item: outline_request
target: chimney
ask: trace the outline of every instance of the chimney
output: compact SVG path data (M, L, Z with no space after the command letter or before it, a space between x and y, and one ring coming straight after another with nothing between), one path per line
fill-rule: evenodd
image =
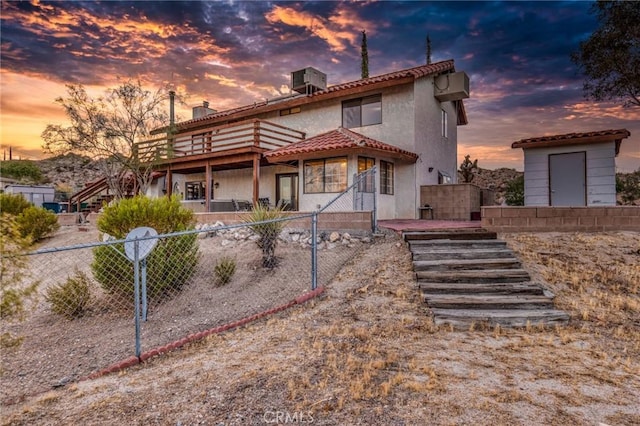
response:
M217 112L216 110L209 108L209 103L208 101L204 101L203 100L202 105L195 106L192 110L193 114L193 119L201 118L213 113Z
M207 101L203 101L203 105L204 109L208 109L209 105L209 102Z

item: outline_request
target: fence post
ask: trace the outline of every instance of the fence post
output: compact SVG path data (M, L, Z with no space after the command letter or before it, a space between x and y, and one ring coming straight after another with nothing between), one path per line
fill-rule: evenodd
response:
M134 242L134 304L135 326L135 355L139 358L141 354L140 331L140 290L139 251L139 242L137 238Z
M311 219L311 234L312 241L311 262L312 262L311 269L311 289L314 290L317 288L317 233L318 211L313 211Z

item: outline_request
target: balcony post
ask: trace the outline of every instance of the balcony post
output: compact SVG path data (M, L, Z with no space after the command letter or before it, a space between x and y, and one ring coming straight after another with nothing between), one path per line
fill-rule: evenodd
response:
M206 162L205 179L205 212L210 212L211 199L211 195L213 187L211 168L208 161Z

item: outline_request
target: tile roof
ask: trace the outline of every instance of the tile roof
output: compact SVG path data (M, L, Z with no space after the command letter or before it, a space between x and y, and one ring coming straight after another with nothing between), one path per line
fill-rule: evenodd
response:
M621 140L630 136L630 132L626 129L608 129L610 130L593 131L589 132L573 133L537 137L519 140L512 143L512 148L530 148L558 146L577 144L582 144L599 143L616 141L616 156L619 152L619 148Z
M452 59L435 63L424 65L345 83L337 84L310 94L295 94L290 97L285 97L276 101L272 100L267 100L223 111L221 111L198 118L184 121L177 124L180 129L190 128L202 124L238 114L245 116L252 114L256 114L276 109L284 108L291 104L295 104L297 100L304 99L307 103L309 99L324 99L337 96L343 91L371 86L374 87L379 84L397 81L399 85L406 79L414 80L421 77L438 74L449 71L454 72L454 60ZM250 114L242 114L240 113L252 111ZM466 125L466 113L465 116L465 123Z
M345 128L339 127L338 129L323 133L305 140L293 143L289 145L263 154L270 162L276 162L285 157L299 157L307 154L324 153L333 151L361 149L370 150L381 151L392 157L403 159L409 161L416 161L419 155L382 142L381 142Z

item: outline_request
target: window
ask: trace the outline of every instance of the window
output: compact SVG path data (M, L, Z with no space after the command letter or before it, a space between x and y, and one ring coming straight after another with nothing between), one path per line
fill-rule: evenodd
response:
M205 199L205 181L200 181L198 182L186 182L185 187L185 200L201 200Z
M447 173L440 171L438 171L438 184L450 184L452 183L452 179Z
M317 193L340 192L346 189L347 183L347 157L338 157L329 159L309 160L304 162L304 193Z
M374 175L371 173L369 173L364 180L361 180L358 186L358 192L374 192ZM363 157L358 157L358 175L370 169L375 165L375 161L373 158Z
M380 193L383 194L394 195L394 163L384 161L380 160Z
M448 119L447 112L443 109L441 110L442 116L442 137L444 138L448 138Z
M342 105L342 126L346 128L352 128L378 124L382 123L381 98L381 94L367 97L344 101Z
M300 113L301 111L301 107L297 106L299 107L293 107L281 110L280 110L279 114L280 116L284 116L294 114Z

